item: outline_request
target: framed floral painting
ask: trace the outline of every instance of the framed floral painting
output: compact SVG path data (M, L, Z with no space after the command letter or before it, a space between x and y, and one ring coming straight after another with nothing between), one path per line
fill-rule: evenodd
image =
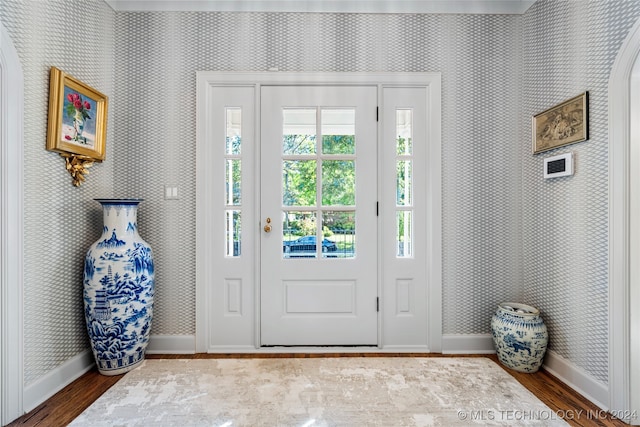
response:
M47 150L84 157L92 160L101 161L105 158L108 97L82 82L52 66L50 73L50 90L48 120Z

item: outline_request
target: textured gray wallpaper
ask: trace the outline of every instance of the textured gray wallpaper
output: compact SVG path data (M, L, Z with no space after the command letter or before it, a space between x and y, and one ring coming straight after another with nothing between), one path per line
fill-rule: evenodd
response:
M157 289L152 334L193 334L195 330L195 93L197 70L253 71L277 68L282 71L368 71L443 72L443 147L444 333L486 333L497 303L521 297L520 167L519 129L522 70L522 18L514 15L424 15L166 12L162 13L118 13L116 20L116 61L115 146L117 168L115 182L116 194L142 197L146 200L141 207L140 232L154 249L157 261ZM180 200L163 200L163 185L180 186ZM500 175L495 175L495 164L503 166Z
M102 216L99 203L92 201L92 197L111 196L113 188L113 114L109 116L107 143L107 161L92 167L86 183L79 188L73 187L62 158L57 154L45 151L50 66L56 66L109 96L113 95L113 70L115 12L101 0L50 0L46 1L2 0L0 4L0 18L10 34L21 60L24 74L24 132L25 158L15 160L24 162L25 209L24 216L25 237L24 338L24 365L26 386L89 347L83 314L82 289L83 258L88 247L101 234Z
M439 71L443 80L443 333L448 334L488 333L491 316L498 302L520 299L541 309L551 333L551 348L604 383L607 377L607 83L611 65L622 41L640 12L639 0L588 1L540 0L524 15L467 15L244 13L116 13L100 0L1 0L0 15L20 55L25 73L25 383L29 384L88 347L82 314L81 283L83 253L99 234L102 218L95 196L143 197L138 217L141 235L152 245L156 258L157 292L153 334L195 334L195 72L199 70L252 71L277 68L283 71ZM85 185L74 189L58 155L45 151L48 86L48 69L53 64L111 96L106 162L93 167ZM585 90L591 91L590 141L538 155L530 154L530 116ZM576 152L576 176L546 182L541 178L543 157L568 151ZM179 200L163 200L164 185L179 186Z
M623 0L601 1L573 1L543 0L535 3L524 16L524 98L522 144L523 188L524 300L540 308L550 331L550 348L604 383L608 382L608 145L608 81L611 67L626 35L640 14L640 2ZM590 140L535 155L531 154L531 127L530 117L585 90L589 91ZM548 156L574 151L576 171L574 176L546 180L542 178L543 159Z

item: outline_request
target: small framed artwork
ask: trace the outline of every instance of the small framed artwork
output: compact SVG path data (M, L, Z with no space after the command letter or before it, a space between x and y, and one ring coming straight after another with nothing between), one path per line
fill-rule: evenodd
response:
M95 161L101 161L105 159L107 115L108 105L108 97L84 83L76 79L57 68L52 67L50 73L50 91L46 150L58 152L65 156L72 155L78 156Z
M533 153L535 154L573 143L584 141L588 139L588 92L585 92L580 95L565 101L534 116L532 120L533 146Z

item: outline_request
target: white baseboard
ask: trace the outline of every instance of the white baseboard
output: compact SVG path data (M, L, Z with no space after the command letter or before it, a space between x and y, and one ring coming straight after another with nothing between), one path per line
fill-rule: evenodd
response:
M442 336L442 354L491 354L495 353L492 336L491 334L448 334Z
M148 346L146 352L148 354L195 354L195 335L151 335L150 337Z
M95 365L92 351L88 349L67 361L58 367L49 372L39 379L24 388L23 407L25 413L29 412L48 399L56 393L88 371Z
M603 410L608 410L609 389L607 385L595 379L585 371L551 350L548 350L544 361L543 368L595 404Z
M91 369L95 364L91 349L88 349L81 353L51 371L33 383L24 387L23 408L25 414L32 410L69 384ZM191 354L195 353L195 336L185 335L151 335L147 352L148 354Z

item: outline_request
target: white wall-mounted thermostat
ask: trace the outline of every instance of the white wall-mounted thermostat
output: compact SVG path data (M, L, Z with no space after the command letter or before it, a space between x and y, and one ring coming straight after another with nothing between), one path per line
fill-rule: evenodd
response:
M573 152L550 157L544 159L544 179L561 177L573 175L574 169Z

